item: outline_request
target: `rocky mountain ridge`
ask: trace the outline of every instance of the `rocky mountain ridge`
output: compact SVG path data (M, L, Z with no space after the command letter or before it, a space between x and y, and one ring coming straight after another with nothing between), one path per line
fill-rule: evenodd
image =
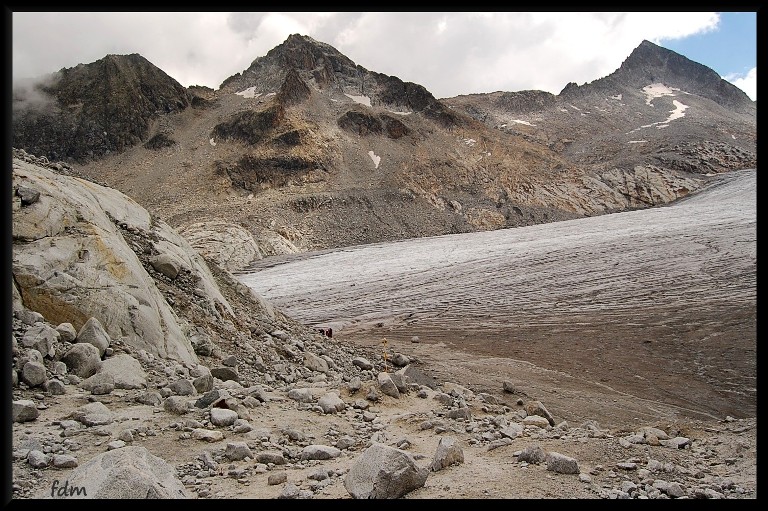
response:
M123 105L130 101L148 106L129 116L119 105L109 111L110 126L82 112L106 112L104 102L92 95L75 98L51 88L58 98L55 117L14 115L14 145L57 160L67 154L79 174L124 191L181 232L194 227L196 247L234 271L245 267L255 257L414 237L521 226L664 204L696 191L712 174L756 166L755 107L737 88L715 77L714 71L651 43L643 42L614 74L583 86L569 85L557 96L540 91L502 92L437 99L422 86L364 69L329 45L295 33L239 74L226 79L218 90L192 86L184 91L137 56L111 57L60 74L111 85ZM238 233L243 247L236 259L216 231L221 228ZM75 99L83 104L77 115L64 112ZM58 129L61 124L85 128ZM79 137L83 129L93 136Z

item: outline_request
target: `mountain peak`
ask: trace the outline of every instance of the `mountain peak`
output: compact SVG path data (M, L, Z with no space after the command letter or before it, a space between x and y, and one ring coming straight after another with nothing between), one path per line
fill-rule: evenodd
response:
M702 64L693 61L682 55L644 39L630 54L616 71L606 77L580 87L572 83L567 85L560 94L567 96L588 94L591 90L609 88L614 84L636 88L641 88L654 83L659 83L707 98L721 105L744 113L755 110L755 104L742 90L725 80L714 70Z

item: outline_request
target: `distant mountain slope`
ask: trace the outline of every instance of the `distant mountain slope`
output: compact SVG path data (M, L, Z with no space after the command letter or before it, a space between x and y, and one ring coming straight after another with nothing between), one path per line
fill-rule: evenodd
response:
M182 110L189 106L191 97L187 90L171 77L138 54L125 55L108 55L99 61L61 70L49 76L47 80L14 90L13 107L13 146L52 159L79 161L101 157L112 152L119 152L146 141L151 120L161 115Z
M542 91L494 92L438 100L422 86L367 70L325 43L295 33L243 71L225 80L218 91L195 86L180 92L171 79L144 79L152 65L139 66L146 73L94 73L92 86L139 93L117 95L147 106L138 117L121 117L122 108L102 120L144 129L102 131L124 133L122 149L96 144L92 161L74 166L79 174L120 189L179 229L195 233L195 247L226 265L247 265L250 258L397 239L521 226L663 204L689 194L704 186L712 174L756 166L756 107L709 69L644 41L615 73L586 85L569 84L558 96ZM56 115L39 120L38 131L52 127L52 135L43 137L40 154L61 158L83 143L78 135L62 141ZM235 233L242 250L230 248L222 231ZM95 94L83 99L85 104L107 106Z

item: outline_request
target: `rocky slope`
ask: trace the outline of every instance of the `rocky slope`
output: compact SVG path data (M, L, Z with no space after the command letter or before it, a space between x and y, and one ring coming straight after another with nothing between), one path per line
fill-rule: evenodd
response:
M350 345L307 328L280 313L212 261L201 258L177 232L119 192L73 176L70 166L16 151L13 162L14 280L12 359L12 486L14 499L39 498L556 498L652 499L756 498L756 420L726 417L719 421L645 422L608 430L592 419L575 424L551 414L543 403L510 381L491 392L471 390L459 382L436 380L416 356L384 346L378 349ZM537 368L521 367L518 377L536 389ZM627 395L606 404L606 413L630 399Z
M195 232L192 246L234 271L263 256L389 240L521 226L665 204L703 187L711 174L756 166L755 107L739 90L716 77L715 71L644 41L614 74L587 85L569 84L558 96L539 91L499 92L438 100L422 86L364 69L329 45L301 35L293 35L241 72L224 81L218 91L194 86L185 91L193 108L182 108L150 118L139 143L84 164L73 163L75 172L123 191L181 232ZM235 232L241 247L235 250L217 231Z

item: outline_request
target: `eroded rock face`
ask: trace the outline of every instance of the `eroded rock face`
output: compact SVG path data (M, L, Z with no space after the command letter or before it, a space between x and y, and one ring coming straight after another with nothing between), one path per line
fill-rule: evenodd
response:
M188 324L174 312L157 285L165 277L151 267L150 258L163 254L179 262L182 269L177 281L194 291L203 310L214 316L231 314L231 307L220 292L208 267L187 241L165 224L152 218L148 212L131 199L119 192L90 182L58 174L16 159L13 168L13 184L38 190L41 196L35 203L21 207L13 214L13 276L25 307L43 313L48 321L55 323L69 322L79 331L91 317L97 318L112 339L122 339L129 344L153 354L186 362L196 362L197 358L187 336Z

